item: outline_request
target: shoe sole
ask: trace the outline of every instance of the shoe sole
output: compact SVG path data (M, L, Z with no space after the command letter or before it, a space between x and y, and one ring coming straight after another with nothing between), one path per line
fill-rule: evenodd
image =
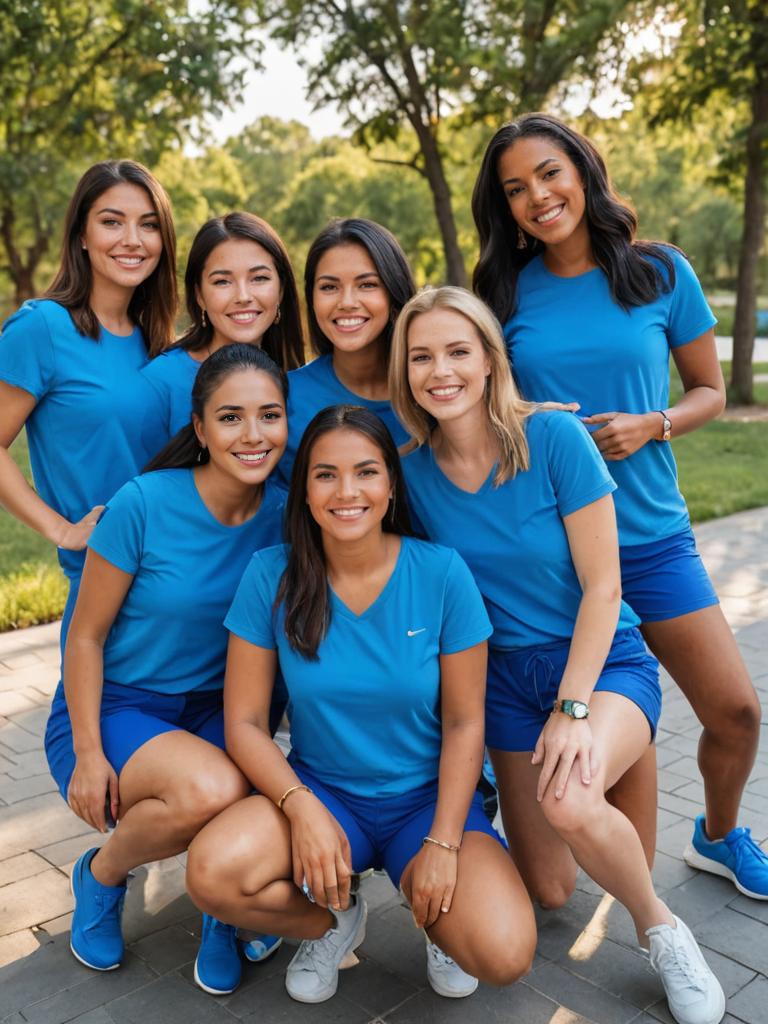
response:
M238 986L225 990L213 988L203 983L199 976L198 969L197 958L194 965L193 977L195 982L198 987L207 993L216 996L221 996L231 994Z
M103 972L115 970L121 966L121 960L109 966L98 966L90 962L81 956L75 949L70 937L70 950L78 962L92 970ZM73 875L74 877L74 871L69 880L70 886L70 891L74 901L75 898Z
M699 853L692 844L688 844L683 853L684 860L690 867L710 873L727 879L732 882L739 892L746 896L757 900L768 901L768 894L761 894L751 891L740 883L734 873L724 865Z
M273 956L274 956L283 944L283 939L279 937L279 940L262 956L254 958L248 955L248 943L243 944L243 954L246 960L251 963L265 963Z
M358 927L350 944L345 948L344 953L340 961L341 963L345 956L357 949L365 939L367 916L368 911L367 904L363 901L363 913ZM331 991L315 997L309 997L302 995L294 995L288 987L288 977L286 973L286 990L289 996L295 1001L310 1004L318 1004L326 1001L335 995L338 987L338 969L336 975L336 983Z
M475 978L475 983L473 987L460 992L450 990L443 988L432 979L428 973L427 980L432 990L441 997L458 999L465 998L471 995L477 990L479 982Z

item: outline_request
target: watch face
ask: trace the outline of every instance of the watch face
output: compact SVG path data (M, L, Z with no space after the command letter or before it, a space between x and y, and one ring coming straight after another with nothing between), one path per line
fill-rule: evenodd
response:
M573 717L577 719L582 719L588 717L588 708L586 704L575 701L573 705Z

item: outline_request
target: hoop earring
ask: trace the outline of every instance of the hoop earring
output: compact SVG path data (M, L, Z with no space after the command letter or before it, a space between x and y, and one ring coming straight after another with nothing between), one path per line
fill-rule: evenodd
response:
M523 250L527 248L527 239L524 233L518 224L517 231L517 250Z
M207 327L208 321L207 322L206 310L203 308L201 311L201 322L203 328Z
M279 302L277 305L275 317L272 324L276 325L279 324L281 320L281 308Z

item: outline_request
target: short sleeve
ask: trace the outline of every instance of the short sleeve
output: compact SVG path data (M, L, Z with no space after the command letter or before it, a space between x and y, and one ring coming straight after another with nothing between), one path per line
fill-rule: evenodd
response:
M270 650L276 648L273 605L277 583L274 570L270 573L268 564L257 551L252 557L244 573L224 622L225 627L232 633L257 646Z
M675 269L675 284L671 297L667 330L668 344L673 348L689 343L699 337L717 323L704 295L701 285L688 259L680 253L672 252Z
M27 302L6 321L0 339L0 379L8 384L26 391L39 401L51 387L55 376L55 365L54 350L49 327L44 314L37 303Z
M88 542L88 547L96 552L113 565L124 572L136 575L142 560L146 519L146 509L143 495L136 480L131 480L122 487L108 503Z
M450 551L449 559L446 570L442 621L440 639L440 654L451 654L467 649L489 638L493 631L481 594L469 569L461 557L454 551Z
M544 417L541 423L547 442L545 448L550 478L556 498L559 515L564 517L613 492L616 487L595 444L586 428L573 414L564 412L534 413L534 418Z

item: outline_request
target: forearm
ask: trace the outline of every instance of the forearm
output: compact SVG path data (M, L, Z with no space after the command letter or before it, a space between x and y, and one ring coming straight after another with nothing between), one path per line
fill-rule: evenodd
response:
M436 839L456 845L460 844L467 815L481 771L484 751L484 721L481 711L477 718L454 724L443 722L443 735L439 771L439 784L437 806L430 833Z
M300 781L281 750L269 735L268 730L250 722L243 721L227 728L226 735L227 753L258 791L277 804L284 793L293 786L300 785Z
M70 632L66 647L64 666L64 689L72 727L73 745L76 756L102 751L100 724L100 715L103 686L103 646L99 641Z
M575 623L567 661L558 692L559 699L574 699L588 703L597 680L602 670L614 637L620 609L620 595L619 586L601 585L587 587L584 591Z
M58 545L63 529L69 525L68 521L44 502L30 485L6 448L0 446L0 503L9 513L53 543Z

